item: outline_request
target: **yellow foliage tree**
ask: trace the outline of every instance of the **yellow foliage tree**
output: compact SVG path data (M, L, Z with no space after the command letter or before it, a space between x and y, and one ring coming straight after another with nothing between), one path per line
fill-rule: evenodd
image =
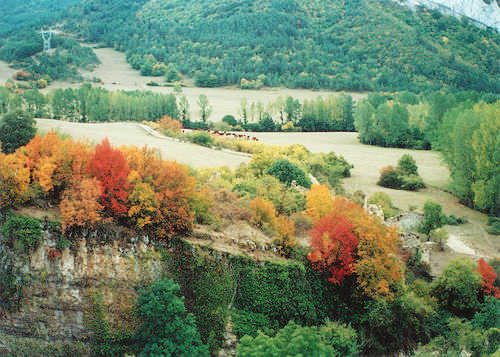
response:
M27 191L30 179L30 173L24 162L23 158L17 154L12 154L6 155L0 152L0 207L2 208L10 206L22 200L23 196Z
M306 193L306 197L307 203L305 212L306 216L310 218L313 223L317 223L320 219L327 215L333 208L333 198L329 190L326 186L313 184L310 190Z

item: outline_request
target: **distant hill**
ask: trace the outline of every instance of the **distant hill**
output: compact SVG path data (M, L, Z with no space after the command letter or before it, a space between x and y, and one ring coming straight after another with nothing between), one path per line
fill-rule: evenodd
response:
M378 90L405 90L420 91L451 88L500 92L500 35L492 29L483 30L464 21L419 7L416 12L387 0L150 0L81 0L65 17L70 31L75 32L92 42L103 42L108 46L127 52L128 61L144 75L163 75L168 72L175 79L177 71L188 77L194 78L197 86L241 85L246 88L257 88L263 85L359 91Z

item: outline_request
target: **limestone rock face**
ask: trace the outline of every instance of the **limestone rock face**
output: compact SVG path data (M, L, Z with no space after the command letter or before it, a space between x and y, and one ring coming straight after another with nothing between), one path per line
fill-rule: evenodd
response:
M7 313L0 319L0 331L5 334L20 337L33 337L53 341L79 340L84 341L89 337L84 322L84 318L90 290L97 289L102 292L106 301L124 301L127 297L134 298L137 293L136 283L152 281L160 275L162 269L161 256L150 247L147 237L142 237L123 234L117 239L104 243L85 237L74 237L72 246L63 250L61 254L55 257L49 253L54 252L54 239L49 232L43 231L43 244L29 255L17 254L5 247L0 252L0 269L4 269L8 265L12 266L23 281L23 292L18 311Z
M406 6L413 8L417 6L423 6L430 9L437 9L444 13L460 18L461 16L465 16L476 22L476 24L494 28L498 31L500 31L500 0L392 0Z

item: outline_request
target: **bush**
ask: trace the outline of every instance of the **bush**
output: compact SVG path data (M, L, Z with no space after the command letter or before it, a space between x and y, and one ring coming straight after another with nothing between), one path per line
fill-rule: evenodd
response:
M422 178L416 175L404 175L402 176L401 177L401 184L400 189L411 191L416 191L422 188L425 188L426 186Z
M206 132L200 131L193 131L193 132L186 134L186 137L189 141L202 146L210 147L214 144L214 140L210 134Z
M378 183L377 181L377 185L384 187L398 189L401 187L402 181L401 176L401 172L393 167L391 166L387 166L383 168L382 168L380 172L380 177Z
M255 338L248 336L242 338L238 347L236 357L277 356L299 356L322 357L331 357L334 352L331 346L326 346L321 340L319 335L314 327L302 327L291 322L285 327L279 331L274 338L261 333Z
M282 182L290 186L294 180L298 186L299 185L307 188L311 188L311 183L310 179L305 175L307 174L296 165L285 159L279 159L273 163L266 173L273 176L277 178Z
M441 306L456 315L471 318L481 308L480 300L482 297L482 278L479 272L476 271L476 265L472 260L460 258L449 263L438 277L432 284L432 293L437 299Z
M447 231L443 228L439 228L441 229L436 229L432 230L429 234L430 238L431 241L437 243L440 247L440 249L443 249L444 244L447 242L449 235Z
M225 115L222 119L222 121L227 123L228 125L233 127L237 125L237 122L233 115Z
M416 164L416 162L411 155L407 154L405 154L399 159L398 164L398 168L406 174L409 175L413 175L418 176L418 168Z
M466 217L457 217L453 215L451 215L447 217L447 224L450 225L458 225L467 223L468 221Z
M2 233L13 241L14 247L22 251L27 252L32 248L37 248L41 240L41 224L39 220L26 216L10 216L2 227Z
M424 220L422 228L422 232L429 234L433 230L440 228L447 223L447 217L442 211L442 206L439 204L429 200L425 202L423 209L424 213Z
M376 192L368 199L368 203L380 206L384 214L384 218L387 218L395 216L399 214L399 209L393 206L392 201L389 195L383 192Z
M270 335L273 335L278 326L275 320L274 322L265 315L261 313L256 313L245 311L238 310L232 313L232 319L233 324L232 328L233 332L240 338L246 335L253 337L256 337L259 331L263 332Z
M332 356L337 357L345 357L356 356L361 353L361 346L358 341L359 337L355 329L350 326L343 325L337 322L331 322L327 320L324 325L319 328L319 332L324 345L333 347L334 351Z
M488 220L487 225L491 227L487 227L486 230L489 234L496 235L500 235L500 217L489 217Z

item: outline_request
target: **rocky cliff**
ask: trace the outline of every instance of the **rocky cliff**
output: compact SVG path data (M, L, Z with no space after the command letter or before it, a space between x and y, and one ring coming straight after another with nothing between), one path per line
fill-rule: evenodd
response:
M475 24L495 28L498 32L500 29L500 0L392 0L413 9L417 6L423 6L430 9L437 9L444 13L457 17L465 16L472 20Z
M113 302L112 308L116 314L120 314L119 310L130 308L137 294L137 286L157 278L162 271L161 256L150 244L147 236L132 235L128 232L96 231L83 231L81 237L76 237L72 246L59 252L54 249L55 237L46 229L42 230L43 242L32 254L20 254L4 244L0 250L0 260L2 279L8 280L8 274L15 275L20 287L18 294L14 294L15 305L10 312L4 309L0 324L0 332L5 336L14 336L18 338L33 337L47 341L84 341L88 339L89 332L85 324L85 313L88 309L89 297L93 290L101 291L105 302Z

